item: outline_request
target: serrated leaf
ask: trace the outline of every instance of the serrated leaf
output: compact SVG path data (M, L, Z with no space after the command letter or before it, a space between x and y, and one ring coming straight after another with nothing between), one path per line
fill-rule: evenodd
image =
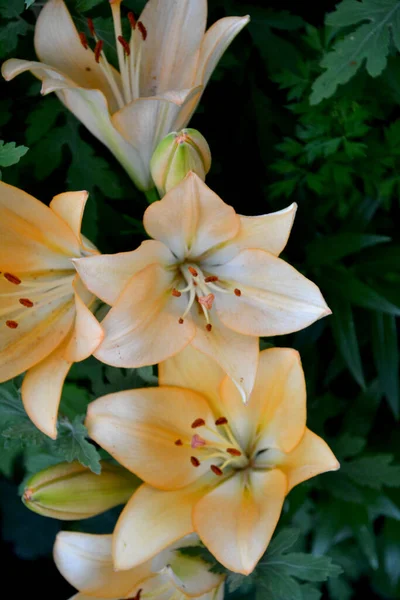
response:
M315 556L303 553L291 553L277 558L267 559L266 564L269 567L278 567L286 574L305 581L318 582L326 581L330 577L337 577L343 570L337 565L333 564L331 557L319 556Z
M268 548L267 553L268 557L272 557L283 553L294 545L298 539L300 534L300 530L296 528L285 528L276 535L271 542Z
M0 0L0 14L3 18L7 19L11 19L19 16L23 12L24 8L24 0Z
M303 600L320 600L322 596L322 592L313 586L309 584L301 585L301 589Z
M400 2L396 0L364 0L360 2L356 0L344 0L338 6L336 12L329 15L326 20L326 24L339 27L355 25L363 21L369 21L369 23L361 25L337 42L332 51L325 55L321 62L321 66L327 70L317 78L312 87L312 93L310 97L310 103L314 105L331 96L335 93L338 85L348 82L355 74L365 61L368 73L373 77L379 76L386 67L391 37L400 51L400 23L399 19L400 11Z
M342 472L353 481L357 484L379 490L382 486L395 487L400 487L400 466L391 464L393 460L393 455L389 454L378 454L370 456L364 456L347 463L342 464Z
M8 167L19 162L20 159L28 152L29 148L24 146L17 146L15 142L10 142L6 143L2 140L0 140L0 167Z
M398 418L400 413L399 382L399 356L397 334L396 320L394 316L377 313L372 314L372 347L375 365L377 369L380 386L392 410L395 417Z
M257 582L256 593L256 600L264 600L267 598L273 600L302 600L302 594L300 585L293 578L289 577L278 568L270 567L263 572L262 578L259 578Z
M365 381L358 340L353 317L352 309L350 303L343 299L336 298L329 299L329 303L332 310L332 315L330 321L334 338L340 353L348 368L354 378L361 388L365 388Z
M230 594L231 593L239 591L243 594L247 593L252 589L254 584L253 581L254 578L250 575L250 576L243 575L239 573L230 572L227 577L226 582L226 586Z
M99 474L101 471L100 456L94 445L87 441L88 434L86 428L83 424L80 417L76 417L71 423L67 420L62 420L59 425L57 438L53 443L53 448L54 452L68 462L78 460L83 465L91 469L94 473Z
M18 42L18 37L23 36L28 32L29 28L28 24L24 20L13 20L8 22L1 27L0 32L0 57L2 58L7 56L16 49Z

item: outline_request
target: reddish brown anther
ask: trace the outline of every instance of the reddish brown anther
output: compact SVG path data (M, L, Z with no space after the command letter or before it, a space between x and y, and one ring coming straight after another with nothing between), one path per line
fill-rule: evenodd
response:
M178 322L179 324L183 324L184 323L184 319L183 318L179 318Z
M190 459L193 466L196 467L200 466L200 462L196 457L192 456L191 455Z
M96 36L95 28L94 27L93 20L90 18L87 19L87 24L90 32L92 36Z
M146 28L140 20L137 24L137 26L142 36L143 41L145 41L147 37L147 30Z
M136 20L133 12L131 11L129 11L127 16L133 30L134 29L136 28Z
M122 46L124 50L125 55L128 56L130 55L130 47L128 42L120 35L117 39Z
M224 425L228 423L228 420L224 417L220 417L215 421L215 425L217 426Z
M5 274L4 272L4 276L9 282L14 284L17 285L21 284L21 280L16 276L6 272Z
M239 297L241 296L241 290L237 288L234 289L234 294Z
M209 276L205 277L204 281L207 283L214 282L218 281L220 279L216 276Z
M218 476L222 476L223 475L223 471L217 466L215 465L211 465L210 468L214 474Z
M180 439L178 439L173 443L177 446L182 446L183 444L182 440Z
M11 329L16 329L18 327L18 323L15 321L11 320L7 320L5 325Z
M104 41L100 40L98 41L97 42L94 51L95 59L98 64L100 62L100 58L103 46L103 42Z
M19 301L20 304L24 306L29 308L33 307L34 303L30 300L26 298L20 298Z
M172 296L176 297L180 297L181 295L181 291L180 293L177 289L173 288L171 294L172 292Z
M208 324L206 325L206 329L209 333L212 329L212 325L211 324Z
M189 265L188 270L192 275L193 277L197 277L198 276L198 272L197 271L194 267L190 266Z
M201 418L196 418L191 425L191 428L195 429L196 428L201 427L205 425L205 420Z
M88 49L88 43L87 38L84 32L79 32L79 36L82 46L86 49Z
M240 451L234 448L227 448L226 450L230 455L235 456L240 456L243 454Z

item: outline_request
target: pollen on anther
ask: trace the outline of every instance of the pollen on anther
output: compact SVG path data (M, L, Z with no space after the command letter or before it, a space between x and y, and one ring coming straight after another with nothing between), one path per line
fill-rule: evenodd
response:
M223 417L219 417L215 422L215 425L218 426L227 424L228 422L227 418Z
M234 294L239 297L241 296L241 290L237 288L234 289Z
M205 420L201 418L198 418L194 420L191 425L191 428L195 429L196 428L201 427L205 425Z
M95 36L96 34L93 22L94 21L90 18L87 19L87 24L90 32L92 36Z
M4 276L9 282L14 284L17 285L21 284L21 279L20 279L16 276L10 273L6 272L5 271Z
M20 304L26 307L30 308L34 306L34 303L30 300L27 298L20 298L19 301Z
M103 42L102 40L98 40L95 47L94 52L96 62L99 63L100 61L100 57L102 50L103 46Z
M127 16L133 30L134 29L136 28L136 20L133 12L131 11L129 11Z
M216 276L208 276L204 278L205 283L216 282L220 279Z
M172 292L172 296L176 297L180 297L182 294L177 289L173 288L171 294Z
M11 329L16 329L18 327L18 323L15 321L11 320L7 320L5 325Z
M234 448L228 448L227 447L226 452L233 456L240 456L243 454L240 451Z
M130 55L130 47L128 42L124 39L122 35L121 35L117 38L122 47L123 47L125 55L128 56Z
M210 332L212 329L212 324L208 323L206 326L206 330Z
M184 319L183 318L179 318L178 322L179 324L183 324L184 323Z
M192 456L191 455L190 459L193 466L196 467L200 466L200 462L196 457Z
M218 476L222 476L223 475L223 471L217 466L215 465L211 465L210 468L214 474Z
M79 36L82 46L86 49L88 49L88 43L87 38L84 32L79 32Z
M147 30L146 28L140 20L137 24L137 26L142 36L143 41L145 41L147 37Z
M177 446L182 446L183 444L182 440L180 439L178 439L173 443Z
M190 273L191 273L193 277L197 277L198 276L198 272L197 271L194 267L190 266L189 265L188 269Z

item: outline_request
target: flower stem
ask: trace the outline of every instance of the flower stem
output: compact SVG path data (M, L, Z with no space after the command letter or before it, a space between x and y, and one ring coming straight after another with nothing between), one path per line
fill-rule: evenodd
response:
M144 192L146 196L148 203L150 204L154 202L159 200L159 196L157 191L155 187L154 187L149 190L145 190Z

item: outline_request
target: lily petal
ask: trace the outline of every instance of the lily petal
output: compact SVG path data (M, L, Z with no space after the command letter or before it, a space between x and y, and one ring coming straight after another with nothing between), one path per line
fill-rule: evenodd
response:
M89 195L87 191L79 191L77 192L67 192L56 195L52 200L50 204L50 208L65 222L69 225L75 236L79 240L79 244L82 245L81 232L81 227L85 206Z
M285 475L280 471L276 469L265 472L250 471L247 485L245 475L240 473L223 482L219 486L203 497L195 506L193 512L193 521L195 528L204 544L212 552L219 562L232 571L247 575L251 573L267 547L279 519L287 487L287 481Z
M232 238L238 233L240 221L233 208L225 203L194 173L190 172L184 180L168 192L161 201L154 203L148 207L144 215L144 226L150 236L165 243L177 257L182 259L189 255L195 258L206 252L211 248Z
M41 271L46 268L53 269L71 269L70 257L80 256L79 242L67 224L45 205L32 196L13 186L0 181L0 233L1 243L0 270L5 271L17 271L21 272L37 270Z
M295 486L321 473L338 470L340 465L333 453L325 441L307 428L299 444L287 455L279 465L279 468L287 474L288 482L288 492Z
M144 484L136 491L120 515L114 532L113 543L113 552L115 568L120 569L128 569L140 564L151 558L177 540L194 531L191 516L193 506L204 493L204 485L196 483L176 491L161 491Z
M212 253L206 262L211 266L225 263L233 258L243 249L254 248L267 251L276 256L280 254L286 245L290 234L297 208L296 202L280 211L259 216L244 216L240 215L240 227L238 235L230 242L221 248Z
M185 309L185 298L176 298L171 295L172 284L175 275L156 263L146 267L130 279L116 303L102 322L105 335L105 339L95 354L98 359L113 366L133 368L157 363L175 354L184 348L192 339L195 333L194 325L187 317L182 325L178 321Z
M150 562L145 563L133 569L122 571L115 571L112 558L112 535L99 535L62 531L57 536L53 553L56 566L64 577L70 584L90 597L115 598L125 597L140 581L153 575Z
M65 360L64 356L65 350L69 342L69 335L58 347L58 348L43 360L30 369L25 376L22 386L21 394L24 407L29 417L36 426L44 433L53 439L57 438L57 417L64 381L72 365L69 361Z
M247 249L242 251L228 263L213 268L213 273L230 286L241 290L240 298L233 294L219 294L216 308L222 322L233 330L247 335L264 336L280 335L297 331L304 328L317 320L331 313L316 285L302 275L287 263L267 252L256 249Z
M146 240L134 251L108 255L100 255L78 259L73 261L76 268L81 278L89 290L104 302L112 306L115 302L132 276L151 264L156 263L167 266L176 261L169 249L163 243L152 240Z
M146 189L154 186L150 173L150 160L159 142L169 133L177 129L180 111L184 110L185 106L199 98L202 88L199 86L195 88L167 92L161 96L156 96L135 100L121 109L112 116L112 124L122 137L140 153L143 170L142 178Z
M152 96L173 89L182 89L191 85L194 77L200 45L205 32L207 15L207 0L181 0L177 2L170 0L150 0L146 5L140 17L147 30L147 37L142 47L142 54L140 88L142 96Z
M36 53L42 62L52 66L64 73L80 87L98 89L102 91L106 97L113 112L117 109L114 95L100 65L96 62L94 54L90 48L84 49L73 21L63 0L49 0L40 12L36 25L34 42ZM121 88L120 75L110 64L116 84Z
M163 387L132 390L115 393L101 398L90 404L86 421L90 436L94 439L125 467L136 474L146 482L160 489L176 489L186 486L199 478L209 468L205 463L197 468L193 467L190 458L194 451L190 445L193 432L190 425L200 416L212 425L214 420L210 409L205 399L191 390L174 387ZM179 446L174 443L178 440L184 444Z
M213 327L210 332L206 330L203 317L194 313L193 318L197 327L195 336L191 343L194 348L206 354L216 360L222 369L231 377L241 394L244 402L248 401L255 379L257 370L259 347L259 341L257 337L239 334L225 326L225 324L218 318L218 314L213 313L212 318Z
M304 434L306 423L306 386L299 353L293 349L277 348L272 348L260 352L259 365L256 380L248 406L248 410L257 426L259 440L253 454L266 448L276 448L284 452L290 452L300 441Z

